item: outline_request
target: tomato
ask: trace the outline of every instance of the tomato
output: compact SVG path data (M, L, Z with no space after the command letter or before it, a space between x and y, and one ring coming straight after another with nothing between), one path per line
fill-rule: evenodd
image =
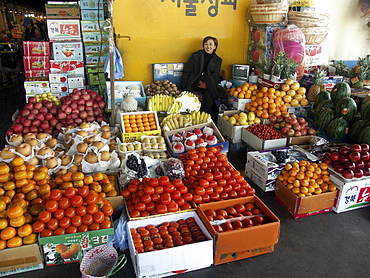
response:
M57 227L53 232L53 234L54 236L59 235L64 235L65 233L65 229L60 227Z
M154 187L150 186L146 186L145 188L144 186L144 193L148 195L151 195L155 193L155 191Z
M201 195L200 196L205 194L205 188L201 186L199 186L195 188L195 192L197 195Z
M179 190L175 190L169 194L171 194L171 199L176 200L180 198L181 198L181 192Z
M193 194L189 192L186 193L182 195L184 196L182 196L186 202L188 202L192 200L193 200Z
M70 234L77 233L78 232L78 228L74 226L69 226L66 230L66 234Z
M175 212L179 210L179 206L176 202L172 202L166 207L168 207L168 211L171 212Z
M53 231L49 229L47 229L47 228L43 230L40 235L42 237L48 237L53 235Z
M59 222L59 226L64 229L67 229L71 224L71 219L66 217L63 217Z
M157 211L159 214L163 214L168 212L168 208L167 208L166 204L159 204L157 207Z
M248 188L246 189L247 193L247 196L251 196L255 194L255 189L253 188Z
M76 210L76 214L80 216L84 216L87 212L87 210L85 206L79 206L81 207L77 207Z
M227 183L227 181L226 180L222 178L223 179L220 179L217 181L218 185L224 187Z
M38 233L43 231L45 227L45 223L39 221L35 221L32 226L33 231L37 233Z
M170 193L166 192L162 194L161 195L161 203L166 205L170 203L171 201L171 197Z
M68 207L65 211L65 217L69 218L73 218L76 214L75 208L71 207Z
M112 224L110 220L103 220L103 221L100 225L101 228L103 229L107 229L112 227Z
M23 237L30 235L32 232L32 225L30 224L26 224L18 228L17 232L18 236Z
M247 196L247 192L246 189L242 188L240 188L237 192L238 197L243 197Z
M38 219L40 222L47 223L49 220L50 222L51 217L51 213L48 211L41 211L39 215L38 214Z
M59 209L60 208L65 209L69 207L70 205L70 199L69 199L66 197L62 197L58 202Z
M147 204L152 201L151 196L148 194L143 194L141 197L141 202L145 204Z
M93 216L89 214L87 214L82 217L82 222L83 224L88 226L92 224L93 222Z
M93 218L94 222L99 224L103 222L105 217L105 216L103 212L98 212L94 214Z
M237 192L233 190L229 192L228 191L229 198L237 198Z
M97 205L95 204L89 204L86 209L87 209L87 213L92 215L98 212L99 209Z
M163 186L158 186L156 187L155 188L155 193L158 194L162 194L164 191Z
M86 203L89 204L94 204L96 203L98 199L98 195L95 193L96 194L92 193L89 193L85 198Z
M46 207L46 211L47 210L50 212L55 212L58 208L58 202L55 200L50 200L48 202L47 200L45 207Z
M216 192L212 193L210 196L210 200L213 201L218 201L220 198L220 194Z
M193 196L193 201L198 204L202 202L202 197L200 195L196 194L194 195Z
M59 221L57 219L53 218L47 223L47 228L53 231L59 226Z
M91 226L90 224L88 229L89 231L100 230L100 225L97 223L92 223Z
M77 194L81 196L81 197L85 197L89 194L89 190L90 191L88 186L83 186L79 188L77 192Z
M241 176L240 172L236 170L235 170L231 172L231 177L236 178L236 179Z
M59 201L59 200L62 196L62 192L58 189L54 189L52 190L51 190L49 199L52 200Z
M174 191L175 190L175 186L173 184L169 183L163 186L164 190L164 192L170 192L170 193Z
M88 230L88 226L84 224L82 224L82 225L78 227L78 232L87 232Z
M213 179L215 180L219 180L223 178L223 176L222 172L218 171L215 171L213 174Z
M71 198L76 195L77 191L75 188L71 187L70 187L66 189L64 193L64 196L70 199Z
M101 213L102 211L104 215L107 216L111 216L113 214L114 210L112 206L104 205L101 209Z

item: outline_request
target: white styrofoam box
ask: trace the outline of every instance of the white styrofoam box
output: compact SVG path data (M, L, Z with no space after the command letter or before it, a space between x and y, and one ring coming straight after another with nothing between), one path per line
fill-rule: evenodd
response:
M245 173L247 177L251 180L265 192L274 191L275 189L276 183L276 179L267 180L256 173L253 170L248 164L246 164Z
M80 75L81 76L68 77L68 85L70 89L80 89L85 87L85 83L84 76Z
M50 84L56 83L59 84L63 83L67 83L68 79L67 81L68 76L67 73L49 73L49 80Z
M259 187L265 191L271 191L275 189L275 182L278 176L279 176L285 165L280 165L265 159L263 155L270 152L269 149L264 151L251 151L247 153L247 160L245 168L246 175L256 183ZM276 150L290 149L289 147L284 148L280 148Z
M70 40L75 41L80 41L81 39L80 20L74 19L67 20L67 19L63 20L59 19L48 19L47 22L48 38L49 36L50 41Z
M104 20L104 10L102 9L81 9L81 20L87 21L90 20Z
M121 104L124 94L132 92L138 93L142 96L140 97L135 97L136 101L143 107L145 108L146 106L146 101L147 97L142 83L141 81L114 81L115 89L115 105L117 108ZM110 85L110 81L106 81L106 86L107 100L108 110L112 109L111 108L111 98ZM131 91L130 86L136 86L140 87L140 90L132 90Z
M336 173L330 169L330 176L332 183L336 185L338 192L334 202L333 209L336 213L339 213L348 211L368 206L370 206L370 178L351 181L346 181Z
M283 138L268 140L263 140L259 138L255 135L249 131L247 129L243 128L242 133L242 141L243 141L254 149L257 150L265 150L279 148L285 147L287 144L287 138Z
M35 94L39 94L51 92L49 82L47 81L26 81L24 82L24 86L26 93L26 95L30 95L30 94L34 95Z
M103 5L104 1L100 0L80 0L80 7L82 10L85 9L103 9Z
M52 45L53 53L55 61L56 60L83 60L83 43L81 42L53 42Z
M229 99L228 97L229 102L234 109L242 111L245 111L245 104L251 102L251 99L240 99L236 97L229 95Z
M53 94L58 93L67 93L68 91L68 83L51 83L50 85L50 89Z
M132 237L129 236L128 240L131 259L137 278L152 277L164 277L174 275L180 272L194 270L209 267L213 262L213 239L201 220L195 211L190 211L188 212L180 213L126 222L128 231L132 228L144 227L150 224L157 226L165 222L174 222L182 219L186 219L193 216L194 218L207 239L208 240L203 241L161 250L153 252L138 253L135 249Z
M223 116L231 116L234 114L239 114L242 112L239 110L227 110L229 111L224 111L224 113L223 114L219 114L218 117L217 126L222 134L228 138L230 142L235 143L241 143L242 141L242 132L243 128L245 128L249 126L250 125L239 126L235 126L233 125L223 118Z

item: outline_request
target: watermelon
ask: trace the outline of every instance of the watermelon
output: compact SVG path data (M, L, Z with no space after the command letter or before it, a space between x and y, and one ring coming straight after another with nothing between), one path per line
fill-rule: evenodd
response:
M316 95L314 102L314 108L318 108L317 107L322 101L327 100L331 100L330 92L325 89L320 92L320 93Z
M345 139L347 134L348 134L349 129L349 125L347 121L345 119L341 118L334 118L328 125L327 130L328 136L332 139L337 140L341 140Z
M340 82L336 84L331 91L330 96L331 94L331 99L336 105L342 98L346 97L350 97L351 93L351 90L349 85L345 82Z
M370 102L368 102L366 103L361 105L360 115L362 119L366 120L370 120Z
M341 117L347 121L351 121L357 113L357 107L356 103L352 98L348 97L343 97L336 105L336 110L335 108L336 115L337 117Z
M356 114L352 119L353 120L349 121L349 125L351 126L355 123L360 120L362 120L360 114Z
M331 100L324 100L318 104L316 108L317 109L322 108L320 107L324 107L329 108L334 110L335 109L335 105L333 101Z
M368 126L369 122L366 120L359 120L355 122L354 122L352 126L350 127L349 136L352 143L357 143L358 141L358 136L361 131L367 126Z
M358 143L363 144L361 143L370 144L370 126L368 126L366 127L362 130L360 132L357 139Z
M330 109L327 108L321 112L319 118L319 119L317 122L318 127L322 130L325 131L327 131L328 124L334 119L336 118L336 115L334 111Z

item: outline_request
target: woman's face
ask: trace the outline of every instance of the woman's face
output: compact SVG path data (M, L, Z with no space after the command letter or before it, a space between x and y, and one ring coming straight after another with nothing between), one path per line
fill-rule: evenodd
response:
M207 52L205 53L212 54L216 48L216 46L213 40L214 39L209 39L209 40L205 42L203 46L205 51Z

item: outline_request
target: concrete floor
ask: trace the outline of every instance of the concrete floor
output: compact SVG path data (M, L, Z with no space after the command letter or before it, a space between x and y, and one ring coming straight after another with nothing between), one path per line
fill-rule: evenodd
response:
M293 277L308 278L327 277L356 278L369 277L370 269L370 207L355 210L339 214L331 212L295 220L275 201L273 192L265 192L254 186L257 195L277 216L281 221L281 228L279 242L275 245L275 249L272 253L216 266L177 275L178 278L206 277L218 278L249 277ZM3 147L5 131L11 122L11 116L14 111L22 106L22 89L1 88L0 101L0 124L1 148ZM80 277L79 263L49 267L45 269L7 276L12 278L19 277L35 278L50 277L56 278L63 277ZM127 265L112 277L121 277L130 278L135 276L128 250L124 252L128 259ZM244 171L245 159L245 153L229 153L229 159L238 170ZM235 239L239 241L248 239Z

